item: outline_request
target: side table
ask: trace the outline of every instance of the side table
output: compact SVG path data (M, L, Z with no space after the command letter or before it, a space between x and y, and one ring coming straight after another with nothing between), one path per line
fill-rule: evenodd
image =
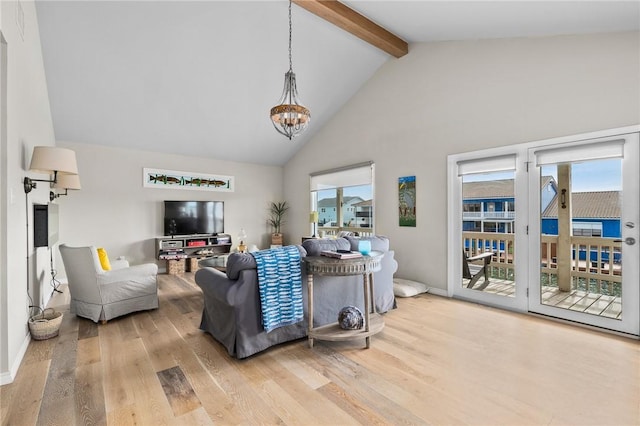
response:
M372 251L369 255L352 259L337 259L324 256L309 256L302 258L306 262L308 290L308 309L309 321L308 330L309 348L313 347L314 339L333 341L347 340L364 337L366 342L366 348L370 348L370 337L384 329L384 321L381 315L376 314L374 298L373 273L380 270L383 253ZM363 275L364 304L365 308L364 317L364 328L356 330L346 330L341 328L337 322L314 328L313 321L313 275L326 276L336 276Z

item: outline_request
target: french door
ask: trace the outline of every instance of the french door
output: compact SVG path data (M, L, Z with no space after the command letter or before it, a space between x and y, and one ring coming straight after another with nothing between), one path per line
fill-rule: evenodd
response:
M448 156L448 296L517 311L536 313L640 336L640 254L638 241L640 237L640 155L639 126L559 138Z
M640 333L639 305L640 301L639 248L639 165L638 132L596 139L532 148L528 149L530 206L530 221L529 311L635 335ZM543 182L555 182L550 186L543 186Z
M450 278L449 294L455 297L511 310L525 311L527 307L527 257L528 249L526 237L527 189L526 160L516 146L507 149L488 150L469 156L449 156L449 210L452 214L449 220L449 274Z

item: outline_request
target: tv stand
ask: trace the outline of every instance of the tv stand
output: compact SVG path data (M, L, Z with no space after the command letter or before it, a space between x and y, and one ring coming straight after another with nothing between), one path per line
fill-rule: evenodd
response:
M209 234L179 235L160 237L156 238L156 248L158 260L168 260L167 271L170 271L169 263L172 261L182 261L183 264L185 259L196 259L219 256L230 253L232 243L230 235L220 233L216 234Z

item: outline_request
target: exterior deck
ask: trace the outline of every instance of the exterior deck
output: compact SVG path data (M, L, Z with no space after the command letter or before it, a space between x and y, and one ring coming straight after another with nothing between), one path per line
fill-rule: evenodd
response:
M621 314L621 298L618 296L614 296L574 289L569 292L560 291L557 287L547 286L542 286L542 292L541 299L543 304L610 318L620 318ZM514 281L502 279L490 279L490 283L483 291L486 293L490 293L508 297L513 297L515 294L515 285ZM469 280L463 280L463 284L465 287ZM482 284L483 278L478 281L478 285Z
M557 249L559 236L549 235L541 235L540 267L541 285L542 290L541 303L548 305L610 318L620 318L621 314L622 260L620 239L570 236L569 257L562 262ZM515 291L514 275L515 257L514 234L495 233L463 232L463 246L469 256L488 251L494 252L490 266L491 272L490 284L482 291L507 296L513 296ZM562 263L568 272L563 280L559 275ZM477 285L479 288L484 278L481 278Z

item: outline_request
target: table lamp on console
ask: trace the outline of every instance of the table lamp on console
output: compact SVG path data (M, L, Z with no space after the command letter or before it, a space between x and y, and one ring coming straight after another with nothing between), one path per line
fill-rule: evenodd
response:
M316 227L318 220L318 212L316 211L312 211L310 214L310 223L314 224L313 225L313 233L312 237L314 238L318 237L316 235Z
M244 228L241 228L238 237L240 241L237 248L238 252L242 253L246 253L247 249L247 247L244 242L246 240L247 236L246 232L245 232Z

